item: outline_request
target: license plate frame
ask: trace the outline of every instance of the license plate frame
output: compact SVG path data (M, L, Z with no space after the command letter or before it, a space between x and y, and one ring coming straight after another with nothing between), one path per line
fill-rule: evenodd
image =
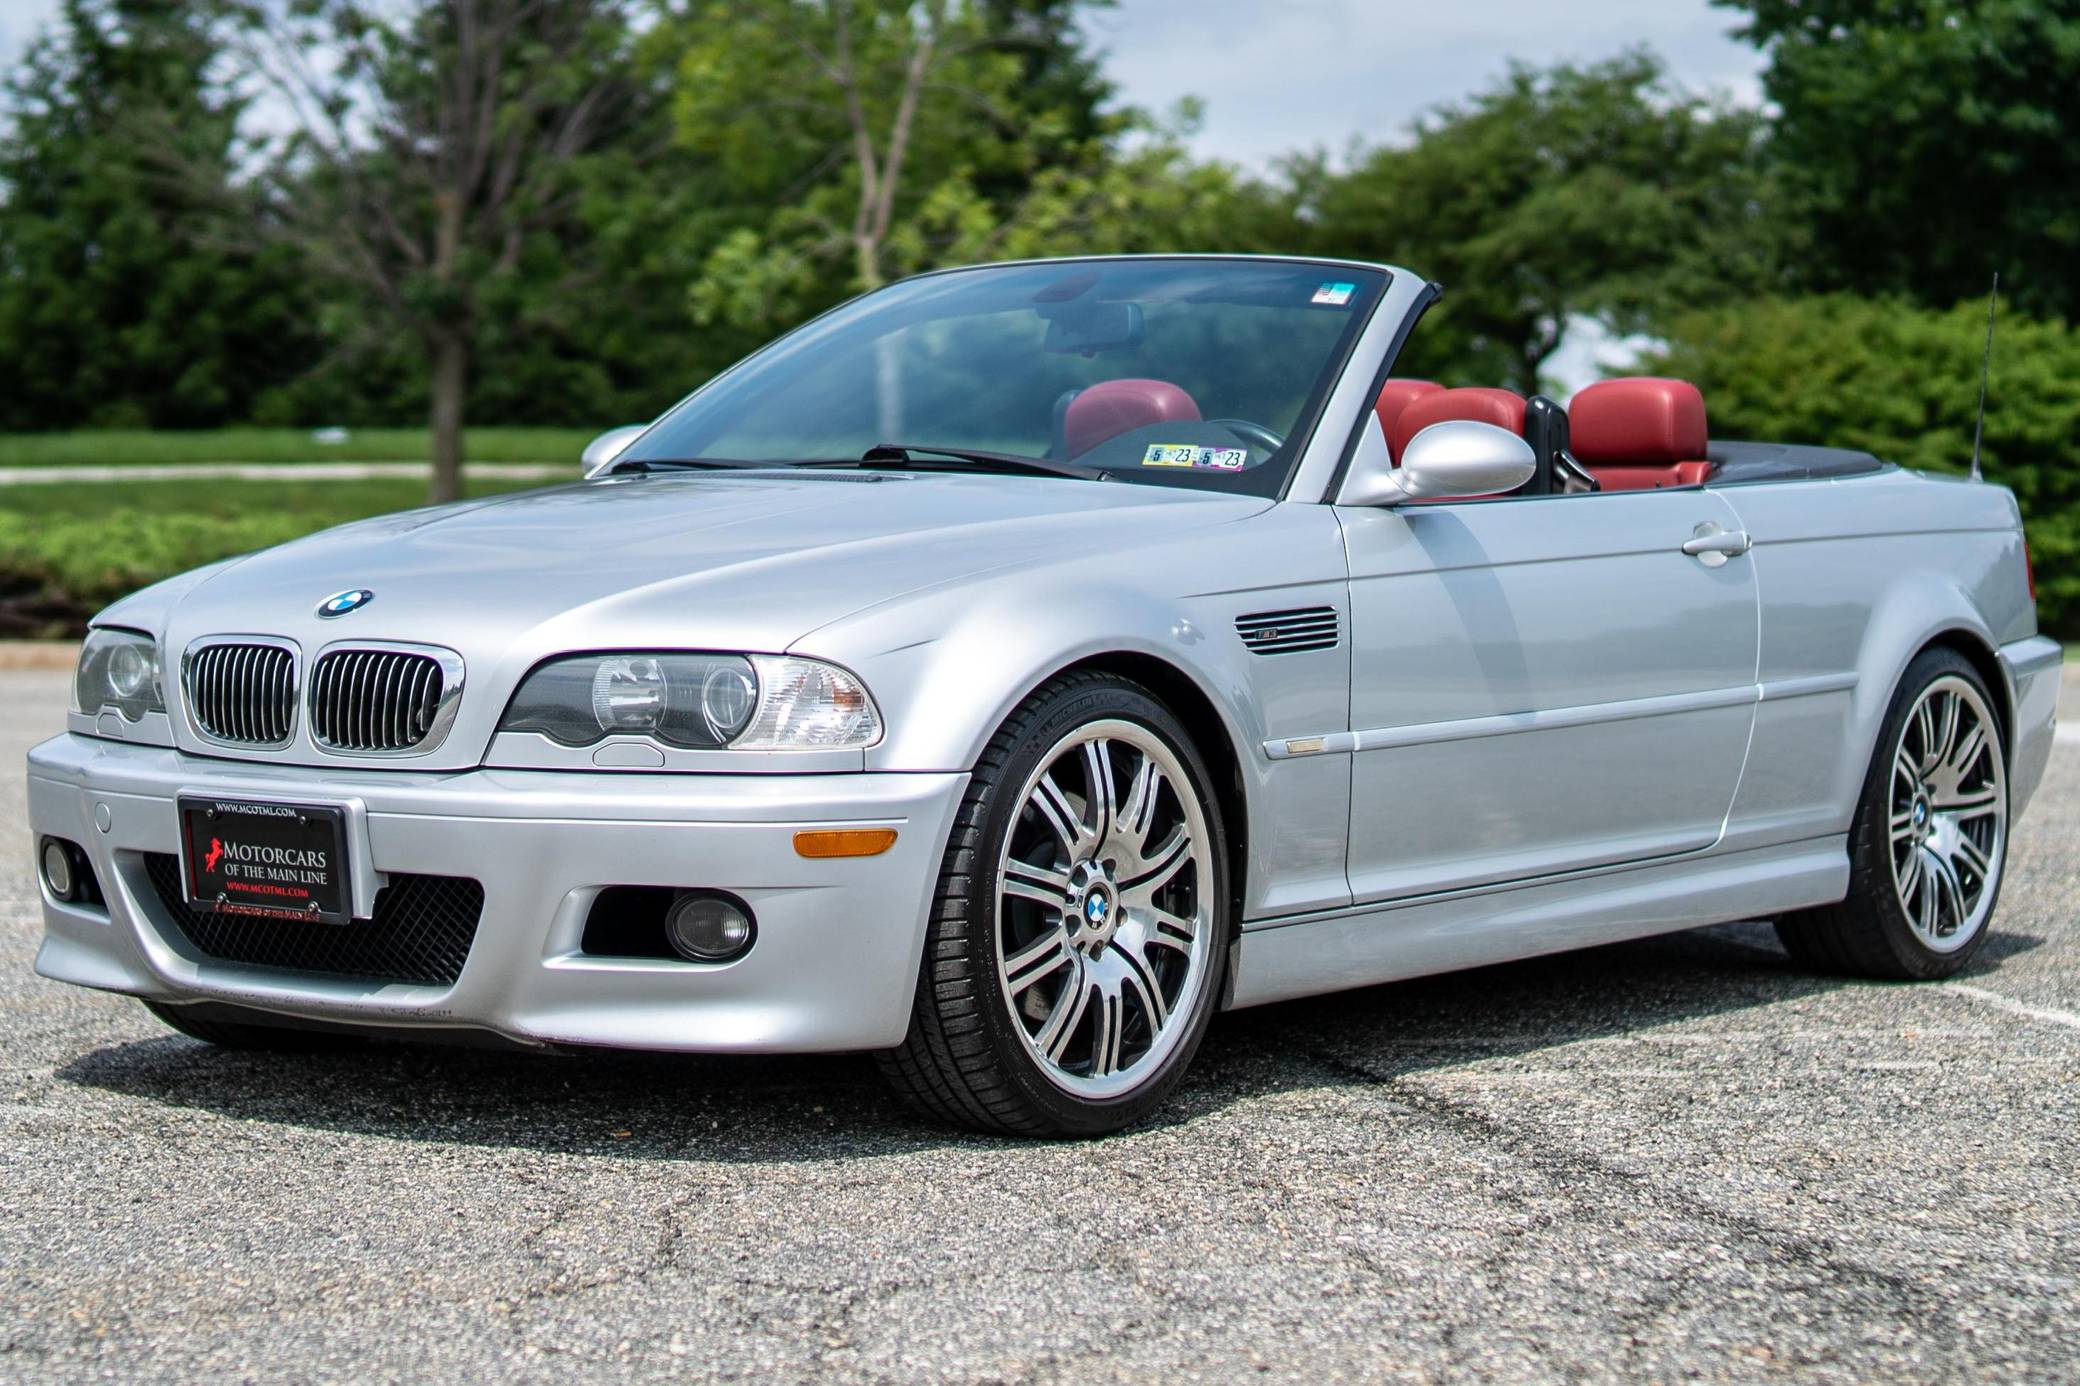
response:
M349 856L349 815L345 806L214 795L184 794L177 796L183 893L191 909L290 923L351 924L353 917L353 884Z

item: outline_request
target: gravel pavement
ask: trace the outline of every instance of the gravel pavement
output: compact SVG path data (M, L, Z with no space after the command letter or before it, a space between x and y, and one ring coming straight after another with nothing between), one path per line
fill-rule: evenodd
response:
M1762 925L1739 925L1221 1017L1178 1096L1152 1127L1096 1144L1017 1144L942 1130L895 1111L863 1059L546 1058L386 1045L335 1057L255 1057L215 1051L166 1031L132 1001L51 984L30 973L39 929L22 806L22 752L62 720L64 674L0 671L0 1191L0 1379L587 1380L1345 1379L2073 1381L2080 1369L2080 745L2060 744L2049 780L2018 830L1996 935L1969 975L1953 985L1876 986L1801 975ZM2068 671L2067 717L2080 722L2080 685Z

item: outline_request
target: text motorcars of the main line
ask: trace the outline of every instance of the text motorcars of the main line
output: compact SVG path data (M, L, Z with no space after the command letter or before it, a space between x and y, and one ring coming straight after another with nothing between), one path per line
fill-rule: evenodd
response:
M1088 1135L1130 1124L1165 1098L1217 1011L1738 919L1769 919L1802 965L1880 978L1945 977L1986 942L2013 827L2047 766L2061 650L2038 632L2022 523L2008 489L1823 446L1711 440L1705 399L1679 379L1608 379L1559 402L1394 373L1438 287L1391 265L1216 256L1063 259L934 272L868 294L796 328L645 426L602 435L573 483L358 522L161 582L100 613L83 648L68 729L29 753L28 797L43 900L43 975L138 998L178 1030L228 1046L332 1045L377 1035L677 1051L876 1051L894 1088L931 1114L995 1131Z

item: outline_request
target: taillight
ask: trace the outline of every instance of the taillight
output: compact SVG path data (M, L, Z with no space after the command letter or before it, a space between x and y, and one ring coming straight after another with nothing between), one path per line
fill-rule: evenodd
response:
M2035 602L2037 596L2034 577L2033 560L2027 540L2025 535L2024 544L2025 570L2027 588L2031 601Z

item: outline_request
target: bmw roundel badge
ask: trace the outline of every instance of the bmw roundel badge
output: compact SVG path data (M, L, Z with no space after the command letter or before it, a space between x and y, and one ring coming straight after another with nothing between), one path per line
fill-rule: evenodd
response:
M338 593L327 598L318 605L316 615L321 618L334 618L346 615L368 604L376 594L367 589L353 589Z

